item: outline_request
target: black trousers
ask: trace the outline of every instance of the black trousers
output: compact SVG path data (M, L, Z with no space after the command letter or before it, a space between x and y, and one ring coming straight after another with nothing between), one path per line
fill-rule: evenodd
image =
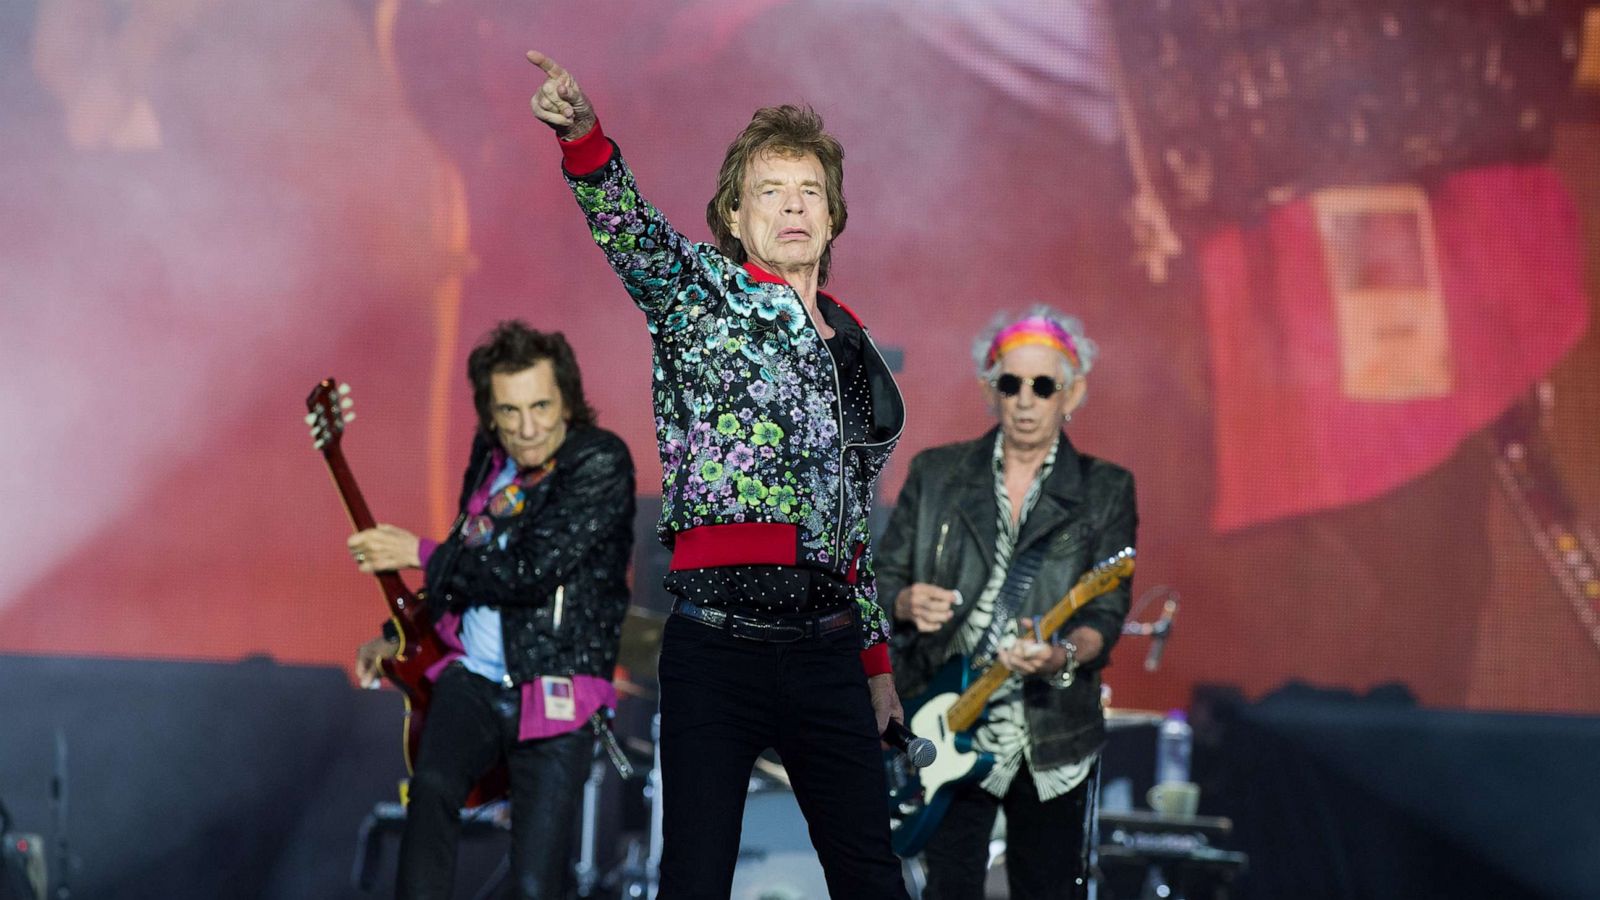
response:
M979 900L983 898L990 836L1000 807L1006 811L1006 871L1012 900L1057 900L1085 897L1084 866L1085 800L1094 778L1089 778L1066 794L1048 801L1040 801L1029 770L1024 763L1003 800L970 782L957 791L947 812L923 851L928 877L924 900Z
M508 764L512 809L511 859L517 898L546 898L563 896L580 819L582 790L594 752L593 733L586 727L550 738L519 741L520 688L504 688L455 664L446 668L436 683L409 790L407 817L401 843L397 895L402 900L444 900L451 897L460 829L460 809L475 781L503 757Z
M672 615L666 624L659 664L663 825L659 900L730 897L750 774L757 756L768 747L776 749L788 773L833 900L906 900L901 867L890 846L886 781L874 714L859 656L859 630L853 629L791 643L765 643L737 638L701 623Z

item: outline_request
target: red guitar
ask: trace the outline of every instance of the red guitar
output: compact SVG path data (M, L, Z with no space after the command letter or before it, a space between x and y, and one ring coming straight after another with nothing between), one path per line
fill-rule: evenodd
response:
M401 641L397 654L381 663L384 675L404 694L406 709L402 746L408 772L412 772L423 729L433 686L423 675L447 652L426 616L424 600L410 590L396 572L377 572L376 577ZM340 446L346 425L355 419L349 387L330 378L319 383L308 396L306 422L310 427L314 445L321 453L355 529L370 529L377 525L357 485ZM481 778L466 802L472 808L505 796L507 780L505 769L501 765Z

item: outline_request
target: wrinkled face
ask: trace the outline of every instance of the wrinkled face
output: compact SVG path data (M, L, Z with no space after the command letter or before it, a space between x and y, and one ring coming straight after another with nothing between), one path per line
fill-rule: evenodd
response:
M1064 357L1057 351L1045 346L1030 344L1017 347L1002 356L998 373L1019 376L1025 383L1015 396L1007 397L989 385L990 399L997 412L1005 443L1019 449L1030 449L1049 444L1062 429L1068 416L1081 403L1085 386L1082 376L1063 386L1063 379L1068 370ZM1028 380L1038 377L1050 378L1058 388L1048 398L1039 398Z
M550 360L541 360L532 367L512 373L495 373L491 375L491 410L497 435L505 451L523 468L532 468L543 464L553 455L566 437L569 417L554 375L554 366Z
M815 155L791 156L769 151L757 155L747 164L738 206L729 220L730 230L741 242L750 259L769 272L780 274L816 267L833 234L822 165Z

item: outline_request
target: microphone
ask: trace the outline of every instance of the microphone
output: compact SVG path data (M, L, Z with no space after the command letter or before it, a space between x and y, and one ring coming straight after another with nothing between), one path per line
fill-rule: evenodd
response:
M890 719L882 735L882 740L890 746L904 753L913 767L924 768L934 763L937 753L936 745L928 739L916 736L898 720Z
M1157 670L1171 631L1178 605L1176 594L1171 594L1164 603L1162 615L1151 628L1151 643L1144 665L1145 671L1152 672Z

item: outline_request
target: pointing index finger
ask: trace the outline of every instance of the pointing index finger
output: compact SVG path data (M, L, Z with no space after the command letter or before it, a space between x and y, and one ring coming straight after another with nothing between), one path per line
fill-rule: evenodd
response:
M558 78L566 74L565 70L551 58L538 50L529 50L526 55L529 61L540 68L551 78Z

